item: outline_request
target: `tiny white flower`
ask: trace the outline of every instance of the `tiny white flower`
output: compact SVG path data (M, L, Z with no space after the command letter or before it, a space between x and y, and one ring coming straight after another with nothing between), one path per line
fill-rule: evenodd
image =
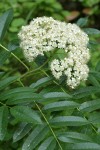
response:
M52 51L56 49L62 49L62 52L66 52L65 58L62 60L54 59L51 63L50 68L52 72L52 73L56 79L60 79L61 75L66 75L66 82L69 87L74 88L80 84L80 82L86 80L88 76L89 70L87 63L89 61L90 57L89 50L87 47L87 45L89 41L88 35L81 30L76 24L67 23L55 20L51 17L37 17L31 21L29 25L25 26L22 26L22 28L18 35L21 41L20 46L23 50L24 55L29 62L33 61L38 55L44 55L44 52Z

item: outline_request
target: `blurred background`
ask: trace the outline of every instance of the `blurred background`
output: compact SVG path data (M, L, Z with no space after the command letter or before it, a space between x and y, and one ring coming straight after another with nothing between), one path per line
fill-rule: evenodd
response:
M0 15L10 8L13 8L14 12L14 18L7 33L4 42L3 40L3 45L5 45L9 49L13 50L13 54L14 53L23 61L25 61L23 55L19 49L15 51L14 50L17 45L18 37L17 35L22 25L26 25L27 24L34 18L41 16L51 16L56 19L68 22L75 23L81 18L88 18L88 22L86 23L85 27L100 29L100 0L0 0ZM91 62L90 66L95 67L98 62L100 59L100 46L99 44L100 40L100 36L98 35L90 35L91 40L92 38L91 46L89 47L90 49L90 53L92 53ZM18 61L13 58L11 58L5 62L5 66L0 66L0 70L7 72L10 72L10 74L14 73L21 74L25 72L26 71L25 68L18 63ZM12 43L16 43L15 44L13 47ZM11 41L15 39L15 41ZM27 60L26 62L24 62L27 63L28 66ZM94 40L95 38L95 41L92 40Z
M14 9L14 19L9 30L11 32L18 32L18 31L22 25L27 23L28 22L33 18L39 16L53 16L53 18L60 20L64 20L67 22L74 22L79 18L84 17L88 17L89 19L88 26L100 29L100 0L0 0L0 14L4 13L3 12L11 7Z

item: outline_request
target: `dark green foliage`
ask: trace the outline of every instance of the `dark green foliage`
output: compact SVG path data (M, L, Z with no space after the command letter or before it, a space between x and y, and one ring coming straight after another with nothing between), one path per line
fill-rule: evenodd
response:
M100 150L100 92L100 63L98 51L96 53L96 58L91 50L91 57L93 54L94 59L90 61L90 73L88 79L86 83L81 85L76 90L72 90L66 87L65 88L65 84L60 84L56 81L51 76L49 69L45 71L46 67L44 66L40 67L36 70L32 70L32 67L27 73L22 64L24 63L19 64L17 61L22 62L17 58L23 58L21 54L22 54L19 48L19 42L15 40L8 44L8 49L1 45L0 46L0 70L1 68L0 75L0 150L50 150L88 150ZM0 19L3 19L0 23L0 38L2 39L12 19L12 10L8 10L8 11L4 13ZM44 3L46 5L50 4L54 8L58 10L62 10L62 8L57 1L44 2L44 0L39 1L35 4L40 6L40 3ZM93 36L93 34L100 35L100 31L96 29L84 28L85 31ZM82 18L76 22L82 27L87 26L87 18ZM19 21L23 22L20 18L17 25L18 26L20 25ZM53 3L57 3L59 5L53 6ZM17 1L21 4L22 0ZM16 24L14 20L13 25ZM95 61L96 65L94 65L94 60ZM12 57L9 57L11 53ZM10 60L12 62L10 65ZM8 66L11 65L11 67Z

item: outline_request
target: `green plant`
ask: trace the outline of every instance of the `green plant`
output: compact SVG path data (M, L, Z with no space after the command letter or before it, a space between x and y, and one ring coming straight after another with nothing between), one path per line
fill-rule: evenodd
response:
M12 32L16 32L14 33L18 32L18 31L22 25L23 25L29 21L34 17L41 16L52 16L56 19L61 20L63 20L67 18L65 17L69 15L69 12L65 10L64 11L60 3L55 0L45 1L47 0L33 0L35 1L31 0L30 1L24 0L5 0L5 6L4 4L4 0L1 0L0 5L1 11L2 13L5 9L6 10L11 7L14 9L14 18L9 29L11 33Z
M76 90L71 91L73 90L66 88L64 84L60 83L50 76L48 68L46 67L47 63L46 61L41 64L39 59L33 64L29 64L23 61L23 57L21 51L18 46L18 41L13 41L9 43L7 49L2 43L3 39L11 21L13 16L13 12L11 8L3 14L0 18L0 65L1 69L0 76L0 149L3 150L9 149L7 150L31 150L35 149L40 150L50 150L85 149L93 149L100 150L100 104L100 60L96 60L97 64L93 66L92 61L89 64L90 69L90 73L89 77L87 81L84 85L80 85ZM82 27L84 31L90 34L90 41L89 46L92 54L93 54L92 50L93 44L97 44L94 40L94 33L97 37L100 33L97 29L86 28L87 18L82 18L77 21L78 25ZM13 71L6 70L4 68L7 64L7 59L8 59L13 62L18 61L21 65L15 65L16 68L12 68ZM19 52L19 55L15 52ZM33 71L33 65L35 69ZM98 56L100 54L97 52Z

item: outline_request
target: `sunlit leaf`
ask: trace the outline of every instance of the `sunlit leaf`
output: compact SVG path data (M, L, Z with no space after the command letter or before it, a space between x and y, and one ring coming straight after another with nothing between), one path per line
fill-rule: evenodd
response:
M88 135L76 132L66 132L61 134L60 133L59 140L63 141L61 142L72 143L81 143L83 140L83 142L88 141L86 142L91 142L92 140Z

